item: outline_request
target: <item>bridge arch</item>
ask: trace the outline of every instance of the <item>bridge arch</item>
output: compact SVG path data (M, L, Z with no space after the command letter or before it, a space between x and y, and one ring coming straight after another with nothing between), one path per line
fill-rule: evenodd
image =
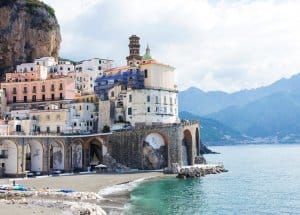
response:
M49 150L49 158L50 170L64 170L64 165L65 151L65 147L63 142L61 141L55 140L50 143Z
M92 167L97 165L101 163L103 163L103 157L107 152L107 148L104 143L105 143L103 139L99 137L94 137L87 141L88 153L88 165Z
M196 155L199 156L200 155L200 151L201 147L200 142L199 132L199 128L196 128L195 136L196 140L196 151L197 149Z
M4 140L0 142L0 152L1 168L2 174L17 174L18 172L18 153L19 153L17 144L13 141L9 140Z
M25 146L24 153L25 151L25 160L26 158L25 165L25 169L28 171L39 172L43 171L43 156L44 150L43 146L39 141L35 140L30 140Z
M81 170L83 167L83 148L82 141L80 140L74 140L71 145L71 154L72 170Z
M192 148L192 142L193 144L192 138L192 134L190 130L186 129L183 133L182 148L182 161L183 165L191 165L193 164L192 159L193 159Z
M145 137L143 143L143 165L144 169L160 169L164 168L168 166L168 138L163 134L159 132L149 132Z

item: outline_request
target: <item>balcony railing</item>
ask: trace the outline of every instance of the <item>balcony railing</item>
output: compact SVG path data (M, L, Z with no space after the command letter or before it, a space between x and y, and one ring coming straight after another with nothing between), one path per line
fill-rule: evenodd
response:
M55 98L51 99L53 98L39 99L32 100L28 99L26 100L28 101L24 102L24 100L18 100L12 101L8 101L8 104L16 103L20 103L36 102L40 102L38 103L43 102L56 101L60 101L65 100L64 97L61 98L59 97Z

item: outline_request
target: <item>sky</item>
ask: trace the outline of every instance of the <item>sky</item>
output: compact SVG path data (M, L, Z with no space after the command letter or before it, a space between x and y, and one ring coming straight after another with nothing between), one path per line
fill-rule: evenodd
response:
M250 89L267 85L282 78L288 78L300 72L300 0L291 0L201 0L43 0L54 8L61 29L62 41L60 52L60 56L74 60L82 60L96 57L114 59L114 66L126 65L125 58L128 54L128 37L134 33L141 38L141 54L149 43L152 57L158 61L175 67L179 90L183 90L193 86L205 91L218 91L233 92L244 89Z

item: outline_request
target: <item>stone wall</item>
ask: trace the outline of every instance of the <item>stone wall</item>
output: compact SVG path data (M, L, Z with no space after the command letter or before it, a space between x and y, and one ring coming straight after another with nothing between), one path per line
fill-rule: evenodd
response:
M180 124L175 124L156 126L142 126L134 129L105 134L85 135L73 137L54 136L50 137L44 136L36 136L12 137L4 136L0 137L0 152L7 151L7 157L1 154L0 161L0 167L5 166L6 170L5 175L10 176L24 175L27 172L33 172L37 174L48 174L58 170L66 172L88 170L88 167L102 163L111 166L123 168L127 167L135 169L161 169L167 167L171 167L173 163L178 163L181 167L186 164L193 165L200 150L198 135L195 134L199 131L199 123L182 123ZM109 165L111 161L115 165Z

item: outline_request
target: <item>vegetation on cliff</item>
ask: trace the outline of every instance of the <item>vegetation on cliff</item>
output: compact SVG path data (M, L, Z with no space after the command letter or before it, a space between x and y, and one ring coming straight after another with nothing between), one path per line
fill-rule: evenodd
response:
M54 9L48 5L38 0L26 0L26 11L33 15L35 15L37 7L38 8L42 8L46 9L47 12L55 18L56 18Z

